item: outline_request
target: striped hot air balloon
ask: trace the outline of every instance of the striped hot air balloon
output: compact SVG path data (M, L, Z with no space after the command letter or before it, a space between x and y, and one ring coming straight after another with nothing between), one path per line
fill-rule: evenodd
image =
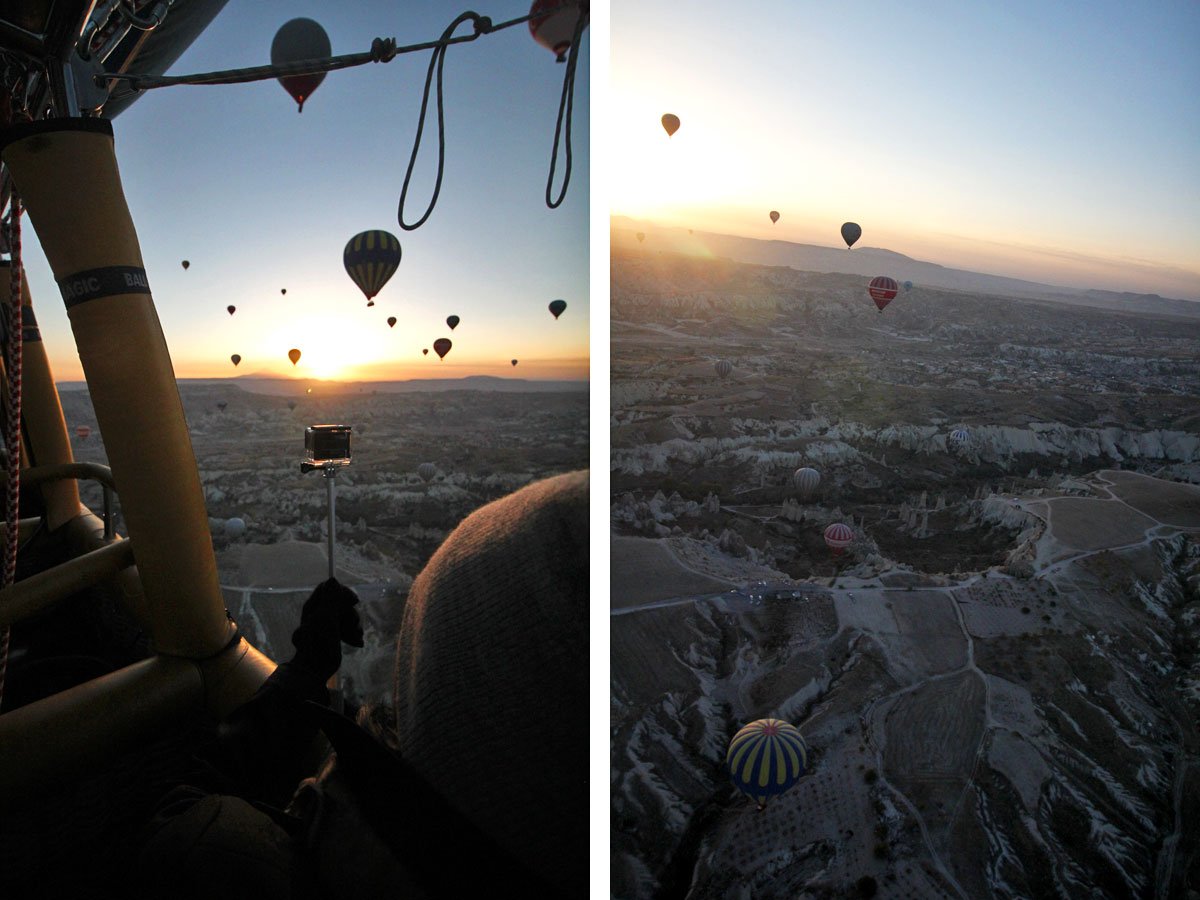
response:
M855 535L851 527L843 523L835 523L828 526L824 532L824 539L835 555L841 555L848 546L853 542Z
M761 810L770 797L780 795L796 784L805 773L807 766L807 750L804 740L796 727L781 719L765 718L750 723L741 728L731 740L726 756L726 763L731 779L738 790L755 800Z
M355 235L346 245L343 256L344 268L369 301L376 296L396 271L401 261L402 252L398 238L384 230L370 230Z
M809 467L805 467L797 470L793 476L793 483L796 488L802 497L807 498L813 494L819 485L820 481L820 475L818 471Z
M430 462L426 462L418 465L417 473L422 480L427 483L436 476L437 470L436 466Z
M953 430L950 434L948 440L951 445L960 448L965 448L970 442L970 432L965 428L960 427Z
M722 359L717 361L715 364L715 369L718 375L722 378L726 378L731 374L733 367L731 363L727 360Z
M899 289L899 285L893 278L886 276L877 276L871 280L868 290L877 307L881 313L896 295Z

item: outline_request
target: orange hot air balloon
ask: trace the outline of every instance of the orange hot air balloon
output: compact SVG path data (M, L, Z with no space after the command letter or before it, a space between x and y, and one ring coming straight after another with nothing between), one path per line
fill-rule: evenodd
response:
M328 35L319 23L307 18L296 18L285 23L276 34L271 45L271 64L275 66L311 60L331 57L331 45ZM278 77L279 82L298 104L298 113L302 111L305 102L325 77L325 73L319 73Z
M667 113L662 116L661 121L663 127L666 131L669 137L673 135L680 127L680 120L675 114Z
M395 326L397 320L396 317L388 317L387 322L390 328Z
M294 366L297 364L302 355L300 350L294 348L288 351L288 357Z
M238 354L233 354L230 358L235 367L239 365L241 361L242 357Z
M450 339L442 338L434 342L433 347L439 358L443 359L450 350L452 346Z

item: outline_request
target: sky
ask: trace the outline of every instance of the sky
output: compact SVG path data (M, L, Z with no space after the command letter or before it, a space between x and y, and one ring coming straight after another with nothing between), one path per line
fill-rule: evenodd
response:
M898 3L870 0L850 4L757 0L735 4L696 0L684 8L674 0L614 0L611 4L611 90L607 120L611 212L664 225L838 247L840 223L853 220L864 228L859 246L880 247L948 266L1075 287L1125 290L1200 300L1200 4L1187 0L1137 4L1121 2ZM659 122L667 111L681 118L681 129L669 139ZM767 217L772 208L782 214L776 226Z
M449 48L444 67L446 161L440 199L428 221L414 232L399 229L396 211L416 127L429 50L328 74L298 115L295 103L276 80L233 86L177 86L149 91L113 120L117 158L156 305L178 378L203 378L253 374L356 380L390 380L478 375L577 380L588 379L589 249L590 33L584 34L574 90L573 173L565 201L553 211L543 199L565 66L532 39L525 23ZM293 17L310 17L326 28L335 55L369 50L373 37L394 37L400 45L436 39L463 8L435 0L333 4L312 0L232 0L170 70L170 75L267 64L277 28ZM37 315L57 381L82 379L82 372L58 290L27 216L24 220L24 258ZM353 235L369 229L387 229L401 239L402 264L371 307L343 269L342 250ZM434 97L405 211L408 223L420 217L432 193L438 156ZM496 0L475 10L498 22L529 13L526 0ZM420 351L447 336L455 344L444 360ZM556 298L569 306L557 321L546 308ZM297 367L286 356L293 346L303 351ZM462 320L452 333L444 322L452 313Z

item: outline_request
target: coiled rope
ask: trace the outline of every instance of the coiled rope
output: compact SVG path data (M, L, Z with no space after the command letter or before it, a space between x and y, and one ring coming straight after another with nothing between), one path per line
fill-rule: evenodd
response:
M8 456L6 497L6 537L4 553L3 586L7 587L15 581L18 544L19 497L20 477L22 326L22 282L20 228L21 205L15 189L11 196L8 240L10 252L10 302L6 307L0 308L6 337L4 352L4 362L8 383L8 390L5 397L5 440ZM10 640L10 627L6 625L0 632L0 710L2 707Z
M127 73L106 73L93 76L97 85L102 86L111 81L124 83L128 90L111 96L118 99L143 91L178 85L219 85L245 83L284 77L323 73L370 63L387 63L400 54L432 49L415 139L398 206L397 219L402 230L414 230L427 221L438 199L444 172L444 121L442 75L446 50L450 45L471 42L486 34L491 34L534 19L533 13L495 24L487 17L468 10L459 15L438 40L398 46L393 38L375 38L370 51L284 64L253 67L177 76L158 76ZM569 183L571 170L571 120L577 59L581 35L588 21L589 3L566 2L557 7L540 11L537 16L545 16L569 7L578 8L580 13L573 38L563 83L546 192L546 203L552 210L562 203ZM439 151L437 174L433 193L425 213L413 224L405 223L404 208L413 169L419 152L431 85L436 70ZM565 108L564 179L558 198L552 199L552 187L564 122ZM473 33L454 36L453 32L466 20L474 24Z

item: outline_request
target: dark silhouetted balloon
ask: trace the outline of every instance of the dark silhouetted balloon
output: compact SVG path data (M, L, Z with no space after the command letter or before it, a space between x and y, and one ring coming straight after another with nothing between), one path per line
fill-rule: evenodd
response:
M428 355L429 349L427 348L423 348L422 353L424 355Z
M183 269L186 270L190 267L190 261L185 259L181 263Z
M396 323L397 319L394 317L388 317L387 323L391 329Z
M723 378L727 377L731 374L733 367L731 363L727 360L722 359L717 361L714 367L718 375Z
M287 292L286 288L282 288L284 289L281 289L281 295L285 295L288 293Z
M762 808L771 797L784 793L799 781L807 769L807 748L799 730L786 721L769 718L754 721L741 728L731 740L726 756L726 765L731 779L738 790L752 799Z
M841 555L847 547L853 543L855 533L851 527L843 523L835 523L828 526L824 532L824 540L835 555Z
M419 465L417 471L420 478L426 483L432 480L437 475L437 468L432 462L424 462Z
M233 354L230 358L235 367L239 365L241 361L242 357L238 354Z
M858 241L862 233L861 227L857 224L852 222L846 222L841 227L841 236L846 243L848 248L852 247L854 243Z
M814 493L820 482L820 475L818 471L810 467L805 467L797 470L793 476L793 483L801 497L806 499Z
M530 10L529 28L533 39L540 45L552 51L556 56L556 61L561 63L566 61L566 55L570 47L581 12L578 0L535 0ZM545 10L555 10L548 14Z
M216 404L219 411L223 412L227 406L227 402L221 401Z
M870 283L868 291L880 312L894 299L899 289L897 282L888 276L876 276Z
M288 353L288 357L294 366L297 364L302 355L300 350L292 348Z
M780 212L772 210L769 214L769 216L773 224L777 222L780 217Z
M288 401L288 405L289 409L294 411L294 410L296 406L296 401L292 400L293 401Z
M236 311L236 307L232 305L228 305L227 310L228 314L232 316Z
M662 116L661 122L669 137L673 135L679 128L681 123L678 117L673 114L667 113Z
M271 64L275 66L310 60L327 58L331 56L331 46L329 38L322 26L309 18L296 18L285 23L276 34L271 45ZM284 76L277 79L298 104L298 112L302 112L304 103L326 76L324 72L312 74Z
M445 357L452 347L452 342L446 338L441 338L434 342L433 347L439 358L443 359Z
M402 252L398 238L383 230L363 231L349 240L344 250L343 259L345 269L369 301L376 296L396 271L401 260Z
M563 313L567 307L565 300L557 299L550 302L548 308L556 320Z
M451 330L454 330L459 323L461 319L456 315L451 315L446 319L446 323Z
M515 359L511 359L511 364L513 367L517 366L519 360Z

